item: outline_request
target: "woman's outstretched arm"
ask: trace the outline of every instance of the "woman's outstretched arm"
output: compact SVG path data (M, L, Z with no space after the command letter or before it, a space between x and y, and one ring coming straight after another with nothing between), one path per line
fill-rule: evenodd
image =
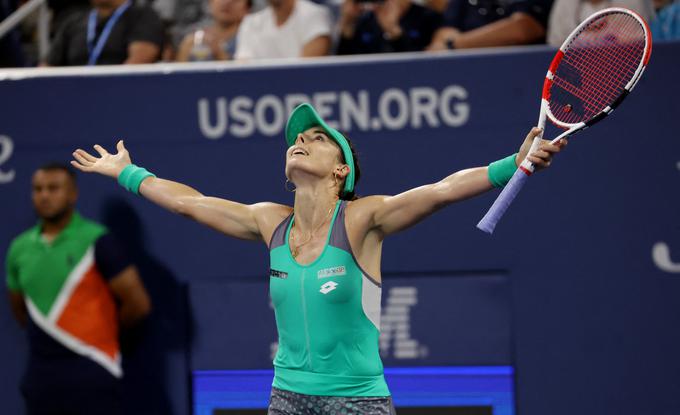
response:
M493 186L488 175L488 167L476 167L456 172L438 182L418 187L393 196L372 196L360 199L355 202L355 206L361 213L370 218L368 225L371 229L377 230L383 237L407 228L419 222L438 210L450 204L473 197L491 190ZM533 153L529 155L529 159L539 170L549 166L553 157L566 143L565 139L558 145L551 144L545 139L538 149ZM534 138L542 131L537 128L533 128L525 139L516 158L515 164L518 165L526 157Z
M144 178L137 192L152 202L172 212L188 217L227 235L240 239L269 241L274 228L290 213L291 209L287 206L266 202L249 205L218 198L206 196L189 186L176 182L151 176ZM122 140L117 143L117 154L112 154L98 144L94 146L99 158L81 149L77 149L73 154L75 160L70 162L73 166L84 172L101 174L118 180L122 171L133 163Z

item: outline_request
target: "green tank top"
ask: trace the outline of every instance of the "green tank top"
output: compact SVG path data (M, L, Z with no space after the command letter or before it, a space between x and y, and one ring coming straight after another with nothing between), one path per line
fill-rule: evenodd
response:
M379 353L380 304L381 286L360 268L351 250L345 226L345 209L348 203L339 201L335 208L324 249L315 262L302 266L293 259L288 243L290 230L294 220L293 213L277 227L270 242L270 294L274 306L279 338L278 350L274 362L275 373L273 387L307 395L357 397L390 396L383 374L383 368Z

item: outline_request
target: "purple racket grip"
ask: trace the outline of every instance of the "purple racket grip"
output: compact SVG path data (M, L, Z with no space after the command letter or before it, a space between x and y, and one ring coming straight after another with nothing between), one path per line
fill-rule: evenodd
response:
M526 182L529 176L523 169L518 168L486 214L477 225L477 228L489 234L492 234L497 224Z

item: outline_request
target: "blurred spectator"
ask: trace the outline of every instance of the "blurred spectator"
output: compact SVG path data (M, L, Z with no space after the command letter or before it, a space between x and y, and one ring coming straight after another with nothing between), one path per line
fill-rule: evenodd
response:
M448 5L449 1L447 0L424 0L424 1L419 4L421 4L441 14L443 14L445 11Z
M75 13L67 18L57 32L46 63L51 66L132 64L156 62L159 58L164 36L163 26L158 16L150 8L135 6L131 0L91 0L92 10Z
M172 46L178 46L186 35L193 32L202 26L209 24L211 20L209 14L207 1L201 0L167 0L165 4L169 6L160 17L167 22Z
M48 5L52 12L51 28L53 30L61 26L66 19L72 14L80 11L89 10L90 6L89 0L48 0Z
M640 14L648 23L654 15L654 12L651 0L555 0L550 16L548 27L547 42L551 45L559 47L578 24L594 13L605 8L612 7L624 7L633 10Z
M19 30L13 29L4 36L0 41L0 67L13 67L24 66L24 56L21 48L20 35ZM3 21L16 10L18 5L16 0L0 0L0 21Z
M150 312L150 300L135 268L104 227L80 216L75 209L78 193L74 173L65 165L49 164L36 171L32 179L32 198L35 210L40 219L39 223L12 240L6 259L6 280L13 313L21 325L26 326L29 346L29 360L20 386L29 415L93 414L102 415L120 415L119 379L122 375L119 339L119 325L132 328Z
M676 0L663 6L658 10L658 14L655 20L652 21L651 25L651 29L654 40L675 40L680 39L680 0Z
M161 20L164 30L163 49L161 53L161 60L167 62L175 60L177 49L183 39L187 34L192 33L202 26L209 25L212 21L208 9L208 1L200 0L133 0L136 6L145 6L151 8Z
M419 51L424 50L430 43L435 30L441 25L441 15L425 7L414 4L409 0L362 1L352 0L345 0L340 21L340 38L337 53L341 55L350 54Z
M209 0L210 12L213 18L213 23L198 30L186 36L181 43L177 56L177 61L195 61L226 60L234 58L236 47L236 36L240 23L252 6L252 0Z
M674 0L652 0L653 5L654 9L657 13L662 9L671 4L674 3Z
M436 32L433 40L428 49L433 51L440 50L532 44L544 42L548 17L553 0L450 0L444 15L444 26Z
M269 5L260 11L249 15L244 18L238 33L237 42L236 59L284 58L322 56L329 54L331 42L331 25L329 12L326 7L313 3L308 0L269 0Z

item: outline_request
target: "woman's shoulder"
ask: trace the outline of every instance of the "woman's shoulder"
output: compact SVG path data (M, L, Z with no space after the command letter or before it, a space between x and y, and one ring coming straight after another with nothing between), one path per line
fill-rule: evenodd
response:
M263 239L270 247L272 237L277 228L293 213L293 207L272 202L261 202L252 205L253 213Z
M351 201L348 201L346 207L346 215L351 217L351 219L356 220L363 218L367 218L373 215L373 214L389 196L383 195L371 195L369 196L363 196Z
M255 219L262 225L266 227L276 227L281 222L293 213L293 208L290 206L273 202L261 202L251 205L254 216L255 214Z

